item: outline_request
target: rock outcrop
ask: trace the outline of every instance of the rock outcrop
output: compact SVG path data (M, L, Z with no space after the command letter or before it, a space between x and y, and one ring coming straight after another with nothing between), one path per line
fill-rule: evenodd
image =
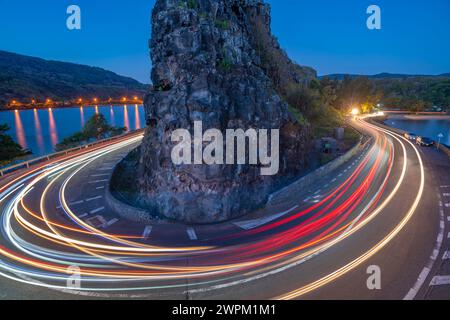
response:
M283 89L289 83L306 84L317 75L314 70L294 64L282 50L270 30L270 7L261 0L157 0L153 12L152 20L153 26L150 44L153 67L152 74L153 88L145 100L147 127L136 170L138 196L136 200L141 206L166 217L191 223L206 223L222 221L244 214L265 204L271 192L298 174L305 165L308 150L309 130L307 126L301 126L289 113L288 106L282 99ZM170 138L174 130L181 128L193 131L194 121L202 121L204 130L216 128L223 132L227 129L250 128L280 129L280 170L277 176L261 176L259 165L174 165L171 159L171 152L174 145Z

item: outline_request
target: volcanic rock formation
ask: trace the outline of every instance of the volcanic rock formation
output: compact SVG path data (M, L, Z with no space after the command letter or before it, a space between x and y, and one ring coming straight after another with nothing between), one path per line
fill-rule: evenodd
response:
M309 127L301 125L290 115L287 104L282 100L283 90L290 83L307 85L316 75L314 70L294 64L279 46L270 29L270 7L261 0L157 0L152 15L153 30L150 44L153 67L152 74L153 88L145 98L147 129L141 147L122 163L122 170L136 166L135 175L137 182L138 204L152 212L166 217L191 223L206 223L222 221L242 215L265 204L273 191L297 175L305 165L309 138ZM204 130L216 128L223 132L227 129L250 128L280 129L280 170L277 176L261 176L259 165L174 165L171 159L171 152L174 144L171 140L172 131L181 128L193 131L194 121L202 121Z

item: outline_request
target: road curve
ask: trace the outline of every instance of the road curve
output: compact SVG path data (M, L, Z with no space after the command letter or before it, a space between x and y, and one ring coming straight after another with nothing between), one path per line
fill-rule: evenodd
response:
M322 299L326 298L361 299L379 298L402 299L415 284L421 269L426 264L435 244L439 215L430 213L437 204L429 191L437 187L427 177L427 171L417 147L397 134L357 118L353 125L371 137L357 155L327 177L318 181L307 190L286 194L283 202L263 209L245 218L211 226L187 226L182 224L158 222L146 225L126 221L109 210L104 198L110 175L115 164L140 143L141 136L131 137L28 170L12 178L0 180L1 235L0 240L0 284L8 298L109 298L190 299ZM381 290L368 290L366 268L371 265L380 266L383 286Z

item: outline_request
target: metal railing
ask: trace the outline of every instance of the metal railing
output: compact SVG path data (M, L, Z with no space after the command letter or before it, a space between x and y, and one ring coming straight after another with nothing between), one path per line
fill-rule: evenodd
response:
M17 164L5 167L0 169L0 177L2 177L9 173L32 166L32 165L44 162L64 156L70 155L70 154L81 150L86 149L109 142L119 140L129 136L137 135L143 133L145 129L139 129L137 130L131 131L121 135L100 140L99 140L73 148L50 154L40 157L21 162Z

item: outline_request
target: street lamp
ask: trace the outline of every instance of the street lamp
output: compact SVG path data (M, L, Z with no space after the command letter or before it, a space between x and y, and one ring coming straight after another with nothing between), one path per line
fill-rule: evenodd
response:
M355 116L359 115L360 113L359 109L357 108L353 108L351 112L352 115Z
M438 142L437 149L439 149L441 143L441 139L445 137L444 136L442 133L439 133L438 136Z

